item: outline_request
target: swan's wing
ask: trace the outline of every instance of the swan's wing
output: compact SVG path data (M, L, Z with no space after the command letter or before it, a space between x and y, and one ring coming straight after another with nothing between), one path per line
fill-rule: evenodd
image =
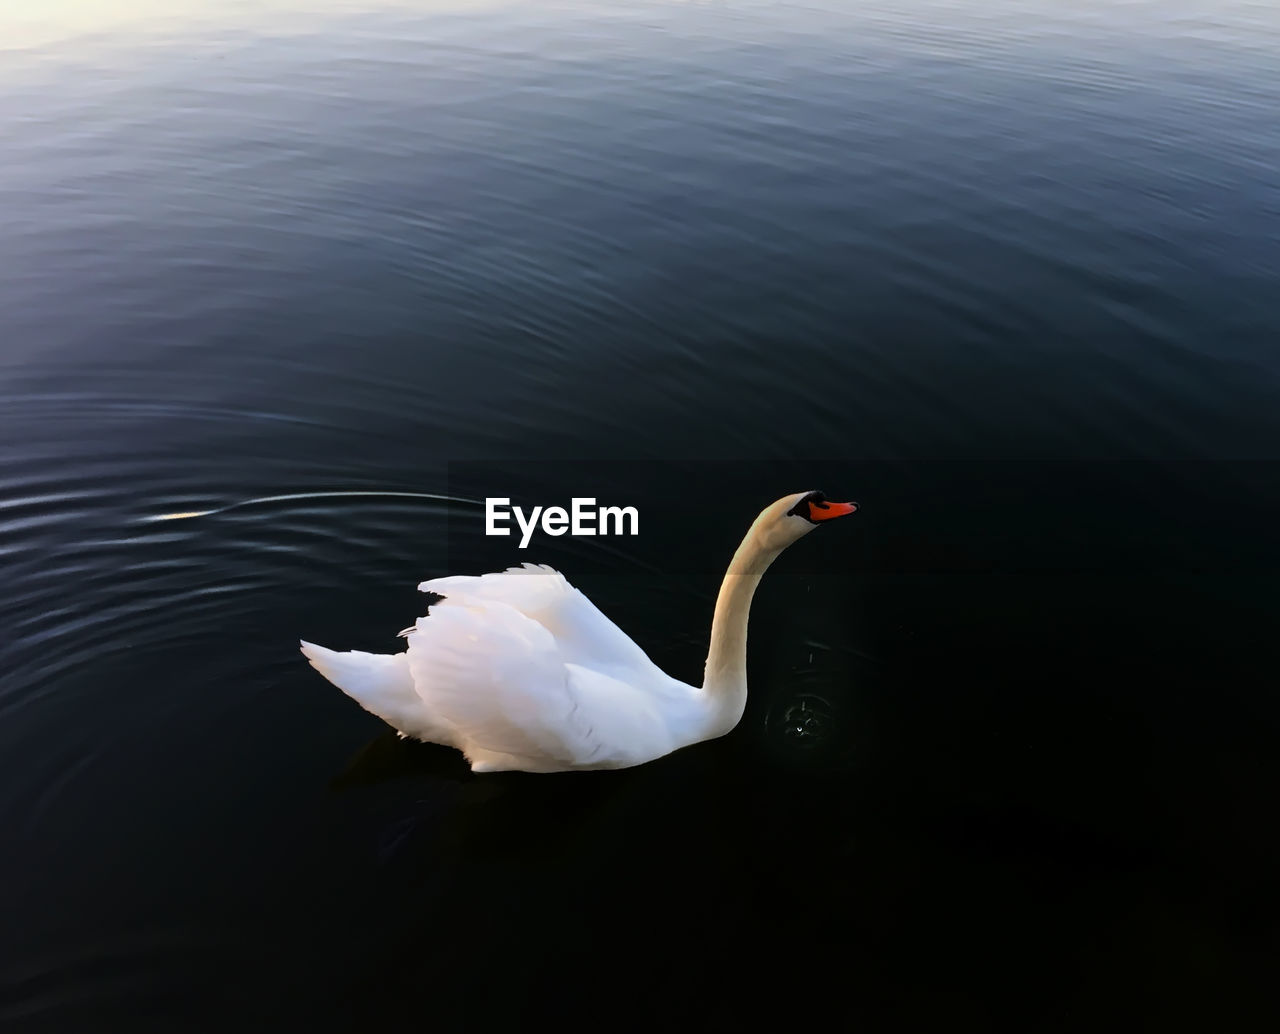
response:
M563 767L636 763L667 752L670 738L656 704L642 690L565 662L549 629L504 602L475 600L434 609L408 633L408 664L418 692L432 711L456 730L459 745L469 757L482 752L541 762L552 761Z
M608 670L616 674L630 670L636 678L651 678L658 670L642 649L582 593L550 566L527 564L501 572L475 576L453 576L424 581L418 590L443 595L442 606L465 606L488 602L502 602L543 626L554 637L565 660Z

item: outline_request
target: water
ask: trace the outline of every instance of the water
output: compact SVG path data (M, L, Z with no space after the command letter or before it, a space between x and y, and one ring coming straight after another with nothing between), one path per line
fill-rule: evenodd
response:
M913 1029L947 1023L1067 1031L1102 1013L1239 1030L1261 1019L1277 951L1274 590L1280 243L1280 15L1262 3L803 3L324 4L101 5L67 0L0 17L0 555L0 715L4 1019L11 1030L213 1029L263 1016L349 1027L537 1013L757 1018L770 1008ZM697 680L717 575L753 512L780 494L815 487L862 502L862 513L801 543L767 578L753 616L751 707L733 736L628 773L473 779L451 753L399 743L302 663L295 640L381 651L421 608L416 581L534 559L557 564L672 673ZM543 540L527 556L479 531L485 493L550 505L580 494L639 506L646 528L637 539ZM179 522L146 518L286 496Z

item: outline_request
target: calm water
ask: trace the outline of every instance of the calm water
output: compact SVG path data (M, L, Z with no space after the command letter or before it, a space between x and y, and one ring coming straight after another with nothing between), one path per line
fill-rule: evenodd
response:
M513 1011L580 1025L583 1014L739 1021L778 1007L800 1024L829 1012L875 1029L1083 1030L1102 1016L1141 1017L1157 1029L1263 1029L1279 945L1275 522L1280 452L1280 12L1245 0L569 3L122 3L63 0L0 16L0 828L0 1012L7 1030L227 1030L265 1017L359 1029L396 1021L453 1029ZM384 651L421 608L416 581L534 559L559 565L672 673L696 681L719 572L755 511L781 494L817 486L864 511L796 547L766 579L753 614L751 708L733 736L625 773L473 778L451 753L401 743L302 663L296 639ZM480 533L484 494L550 505L580 494L641 508L636 538L541 540L526 554ZM430 493L455 501L345 495L276 499L174 523L143 518L269 496L375 490Z

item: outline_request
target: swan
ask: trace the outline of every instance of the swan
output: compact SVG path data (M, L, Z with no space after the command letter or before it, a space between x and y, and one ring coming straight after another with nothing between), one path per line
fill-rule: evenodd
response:
M750 603L764 572L783 550L826 521L857 511L857 504L829 502L820 491L789 494L766 507L754 521L732 558L716 600L703 686L691 686L666 675L637 644L553 568L528 563L496 573L435 578L421 583L418 590L441 596L413 626L401 632L408 649L397 654L338 652L301 640L301 652L318 672L367 710L407 737L460 749L476 774L503 771L545 772L627 768L655 760L678 749L727 734L740 722L747 701L746 642Z

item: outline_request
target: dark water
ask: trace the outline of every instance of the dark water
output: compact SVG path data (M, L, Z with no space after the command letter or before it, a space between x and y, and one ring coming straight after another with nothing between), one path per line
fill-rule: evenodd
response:
M478 1029L503 1016L568 1024L826 1018L873 1029L1082 1030L1113 1017L1134 1029L1269 1029L1277 937L1276 505L1280 374L1280 16L1273 5L1242 2L579 3L175 5L56 3L0 19L0 555L0 829L0 1012L7 1030L225 1030L257 1023ZM751 707L734 735L627 773L472 778L452 753L402 744L303 664L295 640L382 651L421 609L417 580L535 560L556 563L674 675L697 680L719 571L754 512L781 494L815 487L862 502L863 513L800 544L767 577L753 613ZM267 496L364 489L553 504L581 494L640 507L638 538L540 540L527 554L483 534L472 503L354 495L268 501L176 523L141 519Z

